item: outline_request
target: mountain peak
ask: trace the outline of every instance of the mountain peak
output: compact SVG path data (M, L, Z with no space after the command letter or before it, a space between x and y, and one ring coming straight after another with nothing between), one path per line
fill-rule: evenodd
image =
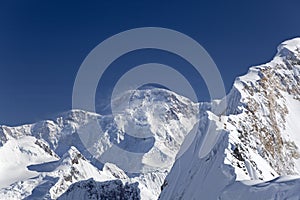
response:
M219 132L220 136L213 150L201 160L198 153L205 137L200 134L188 150L174 165L166 180L167 186L162 193L162 199L166 198L171 199L179 196L184 199L192 199L204 195L206 199L219 199L223 194L227 194L228 188L232 187L236 200L247 194L236 189L244 187L250 197L267 199L277 199L278 195L284 194L284 188L277 188L271 192L271 188L276 187L276 177L290 175L296 175L300 173L300 139L299 135L300 127L298 122L300 114L300 37L283 42L278 48L278 53L272 61L258 66L251 67L246 75L237 78L232 89L227 98L229 108L225 115L210 119L212 124L216 124L217 128L213 132ZM242 184L246 181L270 181L262 184L256 192L251 191L254 187ZM203 134L210 134L204 128ZM299 194L292 194L299 199ZM279 199L286 199L285 194ZM253 197L254 192L258 197ZM176 180L182 180L179 184ZM299 181L296 185L299 189Z
M300 52L300 37L296 38L295 38L288 40L285 41L280 44L277 49L278 53L276 54L282 57L287 56L287 57L296 58L296 56L299 60Z
M63 155L62 160L68 160L73 164L78 164L79 160L86 160L85 158L76 147L72 146L71 146L69 150Z

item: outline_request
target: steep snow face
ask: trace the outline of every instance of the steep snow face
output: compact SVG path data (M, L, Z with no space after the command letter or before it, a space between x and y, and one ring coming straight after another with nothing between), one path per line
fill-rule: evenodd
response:
M133 184L138 182L139 194L143 199L156 199L160 193L160 187L173 163L183 141L186 136L198 120L199 104L166 90L158 89L136 91L131 97L130 105L125 107L113 116L104 116L79 110L74 110L64 113L54 120L47 120L33 124L16 127L0 126L0 162L1 185L0 194L4 199L25 198L40 198L53 199L57 198L67 190L70 185L79 181L92 178L98 183L110 180L119 179L125 184ZM91 146L84 146L78 133L97 135ZM101 127L102 132L97 132L97 126ZM131 169L135 174L129 173Z
M170 199L174 200L185 199L191 199L196 200L200 198L207 199L217 199L217 195L221 193L226 186L234 182L235 178L234 169L228 165L224 165L225 154L224 152L228 145L228 133L222 129L216 132L220 135L213 149L205 157L201 158L199 156L199 152L203 138L205 137L205 129L200 129L196 139L194 141L190 147L181 158L176 161L171 171L166 178L160 199ZM213 119L210 123L214 123Z
M191 131L193 127L198 121L199 105L192 102L188 99L162 89L154 89L150 90L138 90L131 93L130 100L126 106L123 105L125 95L113 102L118 105L114 118L114 123L117 125L113 129L105 128L109 134L118 132L113 141L114 146L107 150L101 157L105 162L110 162L115 163L125 171L134 173L141 172L147 173L159 169L162 171L169 170L173 163L176 155L187 134ZM119 154L119 157L114 156Z
M164 188L160 197L162 199L197 199L201 197L205 199L239 199L247 197L251 199L285 199L290 198L299 199L299 179L289 181L281 179L277 181L272 179L282 175L299 175L299 150L300 146L299 139L300 128L298 124L300 105L300 39L294 39L283 43L278 48L278 53L272 61L261 66L251 67L248 73L244 76L237 78L231 91L227 97L228 109L221 115L209 114L208 120L201 122L207 125L209 121L217 126L215 131L221 135L212 151L204 158L199 157L199 152L203 146L205 135L210 134L204 129L200 129L197 137L186 153L176 161L164 184ZM234 182L240 180L256 180L256 182ZM257 180L262 182L257 184Z

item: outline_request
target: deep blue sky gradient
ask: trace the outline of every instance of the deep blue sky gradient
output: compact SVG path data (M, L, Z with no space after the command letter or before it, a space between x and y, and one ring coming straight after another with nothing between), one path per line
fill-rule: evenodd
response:
M277 1L242 1L238 0L220 1L209 0L205 1L144 1L140 0L122 1L60 1L56 0L42 1L38 0L18 1L0 1L0 124L14 125L33 122L51 117L63 111L71 109L72 90L77 71L84 59L91 50L102 41L119 32L138 27L153 26L169 28L185 33L199 42L209 53L216 63L223 77L228 92L236 76L246 73L249 66L266 62L272 58L276 52L277 45L284 40L295 37L300 36L300 28L299 24L300 14L299 10L300 4L299 0ZM146 55L139 57L138 54L130 60L148 60ZM161 57L161 62L172 62L170 56ZM203 100L207 100L207 94L203 93ZM206 87L200 84L199 88Z

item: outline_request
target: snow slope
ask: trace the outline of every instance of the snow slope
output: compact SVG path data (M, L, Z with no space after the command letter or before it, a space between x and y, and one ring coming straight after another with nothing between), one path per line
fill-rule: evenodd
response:
M34 143L38 140L31 136L27 136L18 140L13 138L9 138L5 145L0 148L0 178L1 176L0 183L0 188L6 187L15 182L21 180L27 179L39 175L36 172L28 170L27 166L34 164L37 164L43 162L47 162L54 161L58 159L54 153L51 155Z

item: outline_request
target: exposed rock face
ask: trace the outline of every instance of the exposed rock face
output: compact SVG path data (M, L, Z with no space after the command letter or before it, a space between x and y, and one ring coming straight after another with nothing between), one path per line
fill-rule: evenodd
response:
M88 179L90 180L82 181L78 182L70 186L68 190L58 198L58 200L77 199L83 199L87 200L91 199L96 200L110 199L129 200L139 200L140 198L140 191L138 187L138 183L134 183L130 184L126 183L124 186L121 180L115 180L103 182L96 182L92 179Z
M247 170L244 171L246 176L252 179L256 179L267 180L278 175L289 175L298 174L300 169L296 167L295 160L300 159L299 148L299 141L295 141L295 136L300 129L293 129L293 133L290 128L295 126L290 123L297 123L289 121L289 116L296 112L295 107L300 109L300 76L299 53L297 49L300 43L298 39L286 42L279 46L278 53L272 61L263 65L255 67L251 67L248 73L244 76L240 77L235 81L233 90L229 96L229 100L236 97L236 93L240 93L239 100L234 113L223 118L226 120L225 126L232 127L239 133L232 135L232 147L231 153L235 159L230 163L236 166L245 168L244 159L249 161L249 167L253 168L256 172L255 177L251 176ZM268 164L276 173L269 170L270 176L263 170L264 166L259 166L251 153L253 153L267 161ZM235 155L238 151L240 156ZM245 179L245 175L244 177L238 179Z

